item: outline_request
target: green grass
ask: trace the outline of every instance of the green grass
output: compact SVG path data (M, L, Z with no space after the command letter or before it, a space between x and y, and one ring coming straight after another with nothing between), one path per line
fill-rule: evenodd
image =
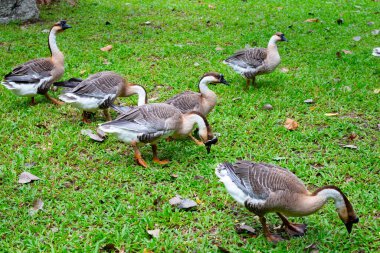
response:
M159 157L172 160L168 166L159 166L151 162L152 156L149 145L141 149L151 168L145 169L134 164L132 148L111 138L103 143L95 143L79 133L82 128L94 128L104 120L100 113L88 127L80 124L80 112L69 106L58 107L51 104L41 95L36 98L38 105L30 108L28 99L15 96L1 86L0 96L2 119L0 123L0 249L9 252L95 252L107 244L134 252L142 252L145 248L157 252L217 252L218 245L232 252L301 252L308 245L316 243L320 252L374 252L380 248L379 133L379 95L373 92L380 87L380 59L372 56L372 48L379 46L379 36L372 36L371 31L379 28L379 4L374 1L227 1L118 1L82 0L74 8L64 2L41 8L41 21L34 24L22 25L15 23L0 26L0 76L5 75L15 66L30 59L47 56L47 34L42 32L63 17L74 27L58 37L58 45L65 55L65 78L83 77L102 70L113 70L127 77L129 81L143 85L150 95L162 101L186 89L196 90L199 78L204 72L215 71L223 73L232 86L211 86L219 96L218 104L208 118L215 132L221 133L218 143L208 156L204 147L195 146L190 140L159 143ZM314 215L291 220L308 223L307 235L274 245L266 241L257 218L235 202L214 175L215 164L225 161L234 161L240 158L275 164L288 168L303 180L311 190L324 185L337 185L349 197L361 221L355 226L349 237L331 202ZM258 88L242 91L245 81L221 61L247 44L265 46L275 31L282 31L290 42L278 44L283 63L273 74L257 77ZM183 212L172 208L167 201L177 194L202 201L196 212ZM236 234L233 225L244 222L258 230L258 238ZM43 179L28 185L18 185L18 175L23 171L28 171ZM34 200L39 198L44 201L44 208L32 217L28 213ZM282 125L288 116L301 124L297 131L287 131ZM161 228L159 239L151 239L145 229ZM272 228L281 222L273 215L267 215ZM335 53L344 49L352 51L338 59ZM272 104L275 110L267 111L261 109L266 102ZM115 47L109 53L98 49L109 44ZM343 149L342 144L356 144L357 150ZM307 105L303 101L309 98L316 100L316 105ZM319 23L305 23L307 18L319 18ZM137 98L122 98L123 102L136 103ZM329 112L339 112L338 117L326 117ZM337 25L336 20L342 16L344 25ZM350 133L356 133L358 138L349 140ZM272 161L277 155L287 160ZM353 40L354 35L363 37L357 42ZM284 67L290 69L286 74L279 70ZM368 21L374 21L376 25L368 26ZM105 58L112 64L103 65ZM157 84L165 87L156 90ZM205 179L193 179L197 175ZM171 178L173 172L179 177Z

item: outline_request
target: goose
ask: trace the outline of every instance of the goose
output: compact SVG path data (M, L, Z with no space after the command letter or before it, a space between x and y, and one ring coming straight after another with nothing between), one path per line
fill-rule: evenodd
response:
M21 96L31 97L31 105L35 104L34 97L38 94L42 94L53 103L59 105L63 103L53 98L47 93L51 85L60 78L64 73L64 58L63 54L59 49L56 42L56 35L61 32L72 27L67 24L65 20L62 21L55 23L51 29L49 35L48 43L51 54L51 58L34 59L16 67L4 77L3 85L16 95Z
M275 243L284 239L277 235L271 234L266 223L265 214L271 212L276 212L282 221L287 233L292 236L303 236L306 230L306 225L290 223L285 216L304 216L312 214L321 208L329 199L333 199L339 216L345 225L348 232L350 234L354 223L358 223L359 219L356 215L351 204L347 198L339 188L335 186L325 186L318 189L312 193L308 191L301 180L288 170L274 165L261 163L255 163L248 161L239 161L233 164L226 162L216 166L215 173L224 184L229 194L239 203L243 205L250 211L259 216L266 238L270 241Z
M234 71L243 76L246 80L246 89L248 89L252 79L252 85L256 84L255 83L255 79L256 75L260 75L270 73L275 70L278 65L280 64L281 60L277 47L277 41L287 41L283 33L277 31L270 39L267 48L251 48L245 49L238 51L234 54L222 62L232 67Z
M83 115L82 121L86 123L90 122L87 115L87 112L95 112L99 109L102 109L105 117L107 121L112 120L110 115L108 109L117 97L126 97L134 94L138 94L138 105L144 105L147 101L146 91L142 86L129 84L125 79L118 74L111 71L104 71L89 76L87 79L83 80L76 78L72 78L67 81L55 83L55 86L62 86L68 88L63 94L59 96L59 99L83 111L82 117Z
M146 104L132 108L114 120L100 125L98 129L106 133L115 135L121 141L129 144L133 147L135 160L140 165L146 168L148 167L141 155L138 146L150 143L152 148L153 156L153 161L160 164L165 164L169 162L168 160L160 160L157 155L157 143L160 138L164 138L170 136L187 136L197 123L199 130L199 134L209 154L211 145L217 143L217 138L213 136L211 129L205 117L198 112L190 112L183 114L180 110L173 106L165 103L156 103L154 104Z
M198 112L206 117L209 113L215 107L217 100L217 95L213 91L208 88L207 84L214 84L221 83L227 85L229 85L222 74L213 72L209 72L204 74L201 78L198 85L199 92L187 91L176 95L164 102L174 106L177 108L183 113L194 111ZM190 133L189 137L199 145L203 145L203 143L198 140Z

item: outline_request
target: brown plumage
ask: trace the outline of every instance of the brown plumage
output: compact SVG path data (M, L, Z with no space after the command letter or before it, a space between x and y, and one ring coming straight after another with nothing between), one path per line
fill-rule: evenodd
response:
M64 56L58 48L56 42L56 34L65 30L71 27L64 20L54 24L49 34L49 39L48 43L51 54L50 58L35 59L18 66L5 76L2 84L16 95L21 96L31 97L32 101L34 105L34 96L38 94L44 95L55 104L60 104L62 103L48 95L48 91L51 85L63 75L64 71Z
M91 75L86 79L82 81L79 79L72 78L67 81L54 84L58 86L68 87L69 89L65 90L63 95L58 96L61 100L72 105L77 108L83 110L83 112L96 112L99 108L103 110L107 120L111 120L108 109L113 103L117 97L123 97L130 96L137 93L139 97L138 105L142 105L145 104L147 99L145 90L142 86L128 84L126 80L118 74L111 71L104 71ZM83 122L89 122L85 113L83 113Z
M298 236L303 236L306 230L306 225L302 224L293 224L289 222L285 216L303 216L311 214L322 208L328 199L333 199L339 215L350 234L353 224L359 221L351 205L346 196L342 193L340 189L334 186L326 186L319 189L313 193L310 193L300 179L286 169L274 165L259 163L255 163L248 161L239 161L233 164L229 163L219 164L215 170L216 174L224 184L227 190L236 201L243 205L249 210L259 216L261 222L264 230L264 233L268 240L275 242L282 240L280 236L271 234L266 223L265 214L271 212L276 212L284 224L285 228L289 235Z
M143 159L137 145L142 145L147 143L151 143L153 152L153 160L158 163L163 164L167 163L167 160L163 161L159 160L157 154L157 143L159 139L174 135L177 136L187 136L196 123L199 128L199 133L204 144L209 152L211 144L215 144L217 139L213 137L211 130L205 118L200 114L196 112L190 112L183 115L180 110L171 105L163 103L158 103L156 104L148 104L131 108L130 110L120 115L117 119L103 124L99 126L99 129L106 133L115 134L118 139L133 146L135 153L135 159L139 165L147 167L146 163Z
M268 48L251 48L240 50L225 60L224 63L232 67L234 71L241 75L247 80L247 84L246 88L249 88L250 82L255 83L255 76L270 73L279 65L281 61L279 53L277 47L276 42L281 41L287 41L283 34L278 32L272 36L268 44Z

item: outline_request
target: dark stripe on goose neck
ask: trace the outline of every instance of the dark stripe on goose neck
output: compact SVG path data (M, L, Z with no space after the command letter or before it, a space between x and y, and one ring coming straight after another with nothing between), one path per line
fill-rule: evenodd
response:
M328 186L324 186L318 189L314 192L313 191L312 196L315 196L320 192L326 189L330 189L338 191L341 195L342 196L345 203L345 205L349 214L353 214L354 212L353 208L347 197L345 195L339 188L335 186L330 185Z

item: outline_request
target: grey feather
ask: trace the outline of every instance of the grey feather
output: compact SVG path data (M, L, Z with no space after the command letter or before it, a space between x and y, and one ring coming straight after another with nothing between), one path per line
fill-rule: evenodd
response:
M262 65L263 65L265 60L267 56L267 49L265 48L251 48L247 49L244 49L237 52L233 55L225 60L225 62L240 66L240 67L245 68L251 67L252 68L257 68Z
M182 113L185 113L193 111L199 111L199 107L202 101L201 95L202 94L191 91L186 91L184 92L176 95L164 102L166 103L174 106L179 109Z

